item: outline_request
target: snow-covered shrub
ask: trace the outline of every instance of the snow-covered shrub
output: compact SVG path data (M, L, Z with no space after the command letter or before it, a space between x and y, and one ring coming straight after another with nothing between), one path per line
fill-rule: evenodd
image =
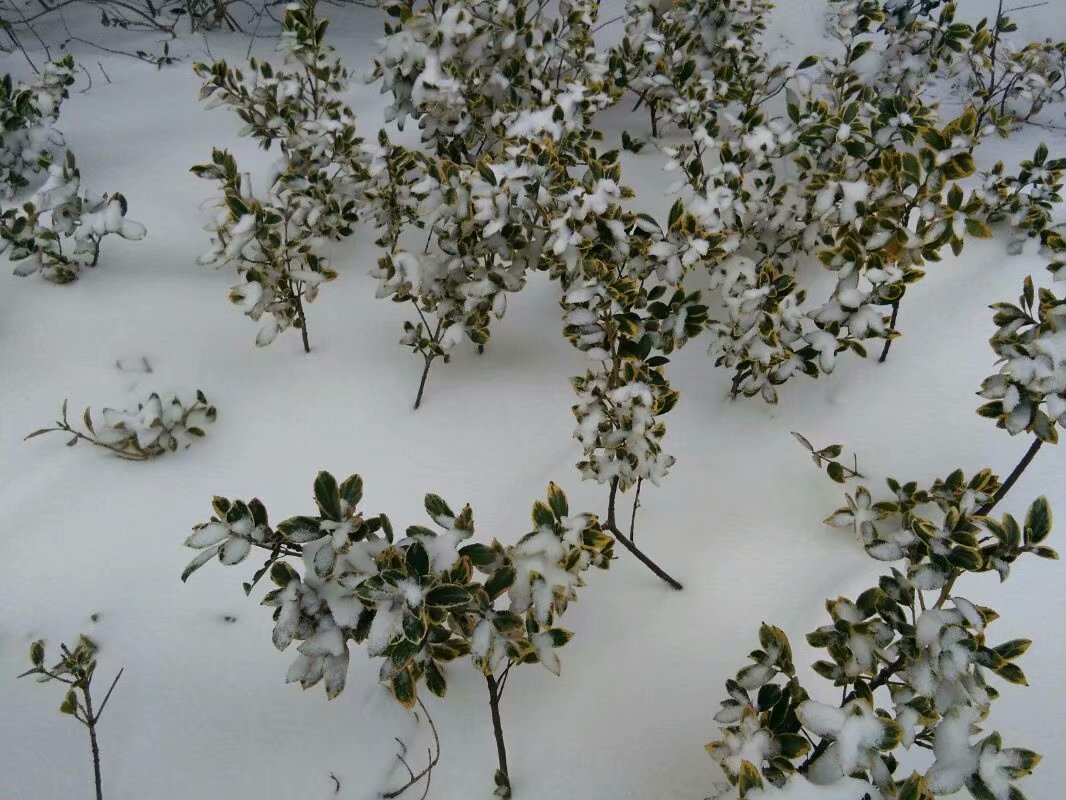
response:
M829 656L812 664L813 671L844 693L838 704L827 704L808 692L797 674L788 640L782 630L764 623L751 663L726 684L729 696L716 716L723 737L707 746L741 798L768 783L778 786L806 779L819 786L860 778L878 796L926 800L966 788L977 800L1024 800L1014 782L1030 773L1041 757L1029 750L1004 747L998 732L974 741L1000 692L988 682L993 677L1025 686L1026 676L1015 662L1031 645L1023 638L992 645L986 629L999 615L955 593L957 582L969 573L993 572L1006 581L1016 560L1027 555L1057 560L1057 552L1044 543L1051 530L1052 511L1044 496L1032 502L1022 522L1009 514L994 517L991 512L1005 498L1044 441L1057 442L1054 419L1038 407L1044 402L1052 410L1064 400L1036 379L1066 371L1066 361L1049 345L1057 335L1054 318L1063 302L1042 290L1039 317L1033 319L1034 289L1028 278L1020 306L996 304L998 331L992 346L1006 363L1001 374L987 380L981 394L1000 398L979 410L1013 434L1027 428L1036 435L1033 445L1003 482L987 468L968 479L960 468L927 487L888 478L889 496L879 500L864 486L858 486L825 523L851 530L872 559L897 564L854 600L842 597L826 602L831 622L806 635L808 643ZM931 751L932 763L908 776L897 774L899 749ZM800 438L821 467L822 454ZM831 473L835 481L861 476Z
M1062 191L1066 159L1049 159L1048 147L1042 143L1036 150L1032 159L1022 160L1017 175L1008 175L1002 162L997 162L992 169L982 174L982 189L977 193L988 206L988 220L993 223L1005 221L1012 227L1012 239L1008 250L1015 254L1022 252L1026 239L1039 239L1045 246L1056 225L1052 216L1056 205L1062 202Z
M81 178L72 153L68 150L62 163L49 165L49 178L30 202L4 210L0 217L0 252L7 251L11 261L16 262L14 274L24 276L40 273L47 280L61 284L77 280L83 266L96 267L99 261L101 240L112 233L126 240L141 240L147 233L142 224L126 218L128 203L121 193L98 195L81 191ZM63 244L72 240L65 249Z
M589 2L547 4L527 2L501 4L482 1L449 3L402 0L386 4L390 17L373 77L393 98L386 115L401 126L410 116L422 127L425 150L395 145L382 131L376 147L368 147L364 216L378 229L378 244L387 249L373 274L379 281L378 295L414 305L418 318L405 323L401 342L423 357L424 367L415 407L421 400L429 368L437 357L447 361L454 346L467 337L482 351L488 339L491 320L505 314L506 293L522 289L530 269L538 269L549 226L568 181L559 171L553 148L570 135L591 142L601 137L592 127L592 114L614 102L619 92L610 79L609 54L595 50L591 36L599 5Z
M1005 14L1001 3L996 16L983 18L973 27L973 34L964 50L967 73L964 78L981 102L982 114L981 121L993 123L1001 132L1006 132L1018 121L1028 120L1038 113L1049 103L1060 102L1066 97L1066 41L1054 42L1050 39L1022 44L1014 42L1009 35L1017 30L1016 24Z
M402 126L409 117L422 129L422 137L441 158L473 165L482 156L498 156L505 150L507 136L521 134L522 122L538 115L555 125L568 125L573 107L591 102L602 107L613 102L608 53L597 50L591 35L600 14L597 0L520 0L504 3L487 0L387 0L384 10L396 21L386 23L381 55L376 59L372 80L380 80L382 91L392 94L385 118Z
M270 321L260 329L256 342L260 347L271 343L279 332L293 326L301 330L305 352L310 350L304 303L314 301L321 283L336 277L319 251L323 240L348 236L356 219L359 187L363 173L361 141L356 132L354 112L340 97L348 83L348 72L324 40L329 21L315 17L315 0L288 7L282 23L281 45L287 69L276 69L267 62L250 61L248 75L222 61L194 66L204 83L200 97L211 107L228 105L245 124L241 134L253 136L266 151L276 143L280 154L258 195L252 191L250 176L239 173L235 160L227 151L215 149L211 163L192 167L195 176L219 182L221 191L216 218L208 228L214 234L211 250L199 259L201 264L219 267L233 265L243 281L231 290L230 299L255 321L269 311Z
M1017 305L1005 302L994 304L994 322L999 328L989 341L1001 364L997 372L983 381L980 395L990 401L980 407L977 413L995 420L998 426L1012 435L1028 431L1035 436L1034 448L1045 442L1055 444L1058 440L1058 428L1066 423L1066 299L1056 297L1051 290L1042 287L1037 293L1032 278L1027 277Z
M68 419L67 402L62 403L61 417L53 427L39 429L28 435L27 439L53 432L59 432L70 436L66 446L74 446L81 440L112 452L124 459L142 461L176 451L179 446L188 447L192 440L205 436L205 432L201 425L215 421L217 413L202 391L197 391L195 400L191 402L183 401L175 395L161 396L154 392L134 409L123 410L104 408L100 415L102 419L94 423L90 409L86 408L82 416L84 431L75 428Z
M308 688L322 682L330 699L344 690L349 660L349 642L366 645L369 656L383 658L380 679L404 707L416 704L419 683L441 698L447 689L444 664L467 655L486 681L498 751L497 796L511 796L498 703L514 665L538 662L557 675L561 669L557 651L572 635L555 624L583 584L582 573L590 567L608 568L613 543L592 514L571 514L564 493L554 484L549 484L547 500L533 504L533 530L512 545L474 542L473 514L467 505L456 515L441 497L427 494L424 507L439 531L414 524L398 541L385 514L368 515L359 508L363 494L363 480L356 474L339 483L328 472L320 472L314 483L316 515L291 517L271 527L263 502L214 498L212 519L195 527L185 544L201 551L183 572L183 579L214 558L230 566L244 561L255 547L269 554L245 592L268 572L276 586L262 602L275 608L273 642L280 651L299 641L287 680Z
M1014 561L1025 554L1057 559L1055 551L1043 544L1051 528L1051 512L1046 498L1035 500L1021 523L1010 515L988 516L1000 494L998 478L986 469L968 479L959 470L921 490L916 482L887 481L892 494L877 502L863 486L847 496L848 505L834 513L826 522L853 530L870 555L879 561L902 562L854 600L842 597L826 603L831 622L806 635L809 645L826 651L827 658L814 662L812 670L845 694L837 704L819 701L825 692L808 693L795 668L788 639L782 630L765 624L759 629L760 648L751 654L752 663L727 682L728 695L716 716L723 737L707 746L741 798L764 785L807 779L820 786L861 778L870 795L925 800L967 788L974 797L990 800L1019 800L1024 797L1014 783L1030 773L1041 757L1029 750L1004 747L998 732L974 740L1000 692L988 682L994 677L1024 686L1026 676L1015 662L1031 645L1023 638L994 644L987 630L998 614L955 593L956 582L969 573L996 571L1005 580ZM929 750L932 763L910 775L896 775L898 750Z
M665 230L650 216L633 212L621 204L634 193L621 184L621 172L616 153L602 154L577 140L575 135L553 143L555 201L542 256L552 277L560 282L565 337L587 357L587 371L571 380L579 401L572 407L577 423L574 435L584 450L578 468L583 477L610 486L605 528L674 588L681 586L633 546L633 523L628 537L621 532L616 517L616 495L636 486L635 507L644 480L657 485L675 461L660 446L665 430L661 417L674 407L679 397L664 373L669 354L703 329L708 312L698 293L685 291L683 262L705 245L691 234L686 216L673 212Z
M310 351L305 305L316 298L321 284L333 280L337 274L318 250L320 239L307 224L305 209L276 194L261 199L252 193L245 176L238 173L236 161L229 152L217 149L212 152L212 163L194 166L193 170L197 176L218 181L223 192L219 213L211 227L214 234L212 250L199 259L199 264L220 267L232 264L242 281L230 289L229 300L255 322L267 314L267 320L256 336L256 346L270 345L279 333L291 327L301 331L305 353Z
M53 126L59 115L61 102L68 97L68 87L74 82L74 62L72 56L68 55L46 63L37 81L31 84L18 83L7 73L0 81L0 182L4 199L8 198L30 185L30 175L40 172L50 164L52 155L63 143L63 137Z
M633 5L625 37L614 63L623 65L622 79L654 108L660 123L682 130L682 142L661 148L681 178L676 188L699 230L704 252L685 265L707 269L726 312L709 324L716 363L734 370L733 392L777 400L777 386L799 374L815 376L832 371L841 352L864 354L870 338L891 342L902 296L947 247L958 255L967 237L991 236L990 221L1025 219L1033 206L1043 218L1058 192L1053 183L1024 166L1012 185L1001 168L987 175L990 191L965 192L962 182L976 172L973 147L995 127L986 120L995 97L983 97L952 120L926 92L933 61L957 62L972 38L969 26L954 22L954 7L948 3L932 23L932 4L907 4L924 22L895 23L874 0L834 0L833 33L840 52L822 59L807 58L794 67L772 62L759 40L768 3L746 0L721 4ZM808 273L818 264L836 274L836 284L828 297L810 293Z
M51 668L45 665L46 652L43 640L32 642L29 654L32 668L17 677L35 676L38 683L57 681L69 687L59 708L61 714L70 715L88 730L94 773L95 794L96 800L103 799L100 754L97 731L97 726L123 670L119 670L106 692L98 707L94 707L92 693L92 682L97 666L96 656L98 649L93 641L82 634L73 650L65 644L60 644L60 659Z
M466 338L481 348L489 341L491 320L505 315L506 293L522 289L528 269L536 267L541 237L537 237L537 169L511 161L493 164L483 160L473 167L387 144L372 154L368 184L368 216L379 229L379 243L388 247L371 274L378 280L377 296L413 304L419 320L406 322L400 342L424 358L424 371L415 406L419 406L428 371L435 358L449 359L449 351ZM403 237L404 226L428 231L423 235Z
M758 41L766 26L766 15L773 5L766 0L726 0L718 2L691 0L667 4L648 0L629 0L626 5L626 30L614 63L627 87L650 112L652 136L659 136L660 126L694 132L701 129L710 131L720 113L726 112L731 103L758 101L759 97L775 89L788 71L784 66L769 68ZM698 152L712 143L704 139L687 145Z

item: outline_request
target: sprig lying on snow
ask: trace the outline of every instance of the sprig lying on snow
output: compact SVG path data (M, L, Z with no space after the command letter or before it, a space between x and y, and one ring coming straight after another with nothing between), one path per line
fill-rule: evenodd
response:
M68 419L67 400L63 403L61 414L54 427L38 429L24 438L29 439L49 433L58 432L70 435L67 446L73 446L83 441L110 451L127 460L144 461L176 450L182 445L187 447L193 439L206 435L200 424L216 421L217 412L202 391L197 391L195 402L185 403L175 395L163 396L153 393L135 409L121 410L106 408L102 411L103 424L93 422L91 410L87 407L82 416L85 432L75 428Z

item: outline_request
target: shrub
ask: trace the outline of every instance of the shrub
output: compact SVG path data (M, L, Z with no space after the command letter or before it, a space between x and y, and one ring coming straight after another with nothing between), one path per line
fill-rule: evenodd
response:
M846 495L847 504L828 517L826 524L852 530L871 558L897 564L854 600L842 597L826 602L831 621L807 635L807 642L829 656L812 664L813 672L842 691L841 703L832 706L814 699L797 674L785 632L766 623L759 629L760 649L726 686L729 696L714 719L721 724L722 738L707 745L741 798L767 783L780 786L806 778L819 786L854 779L865 781L857 790L878 788L885 796L924 800L966 789L979 800L1023 800L1015 782L1031 773L1041 757L1030 750L1004 747L1001 735L994 732L974 741L1000 692L988 683L991 676L1026 686L1025 674L1015 662L1032 644L1026 638L992 644L987 629L999 614L955 593L958 581L970 573L995 572L1003 582L1021 556L1057 559L1057 552L1045 544L1053 522L1047 498L1034 500L1022 521L1009 514L992 515L1045 441L1057 442L1053 419L1039 409L1047 401L1054 410L1054 387L1002 384L1006 376L1062 373L1066 363L1010 347L1011 334L1031 345L1049 332L1028 314L1034 302L1032 280L1027 278L1021 308L998 303L993 348L1007 359L1003 373L985 382L983 394L1001 397L980 410L1013 434L1028 428L1035 433L1034 445L1003 482L987 468L968 478L960 468L924 488L916 481L887 480L890 495L879 500L863 485ZM924 770L898 776L897 750L931 750L932 761ZM859 475L840 471L839 446L816 450L800 436L818 466L828 459L830 477L841 482ZM1043 290L1040 301L1052 317L1059 301Z
M63 137L53 126L59 114L61 104L68 96L68 88L74 81L74 60L68 55L60 59L46 63L37 82L30 84L16 83L10 75L4 75L0 82L0 182L3 186L3 197L9 198L30 185L30 176L45 169L50 163L55 150L63 144Z
M328 697L335 697L345 689L350 642L366 645L369 656L383 658L380 679L400 703L409 708L417 702L419 683L441 698L447 691L444 664L467 655L486 681L499 763L495 778L498 796L511 796L499 704L513 666L538 662L557 675L561 667L556 649L568 643L572 633L555 625L583 584L582 573L590 567L608 568L613 543L592 514L571 514L564 493L554 484L549 485L547 501L533 504L533 530L513 545L474 542L473 511L466 505L457 515L438 495L426 495L425 509L439 530L413 525L397 540L388 516L362 513L363 481L355 474L341 482L321 471L313 484L317 515L291 517L271 527L263 502L214 498L211 521L197 525L185 544L201 551L182 573L183 581L212 558L232 566L246 560L254 547L270 553L263 565L244 587L247 594L267 572L276 586L262 601L274 609L273 645L284 651L296 640L298 653L286 679L307 688L323 682Z
M212 248L199 263L216 267L233 266L243 281L231 290L230 300L255 321L268 313L270 321L260 329L255 342L261 347L271 343L280 332L294 326L301 331L305 353L310 351L305 305L316 298L320 285L337 277L319 251L322 240L348 236L356 219L358 188L363 173L361 141L356 132L354 113L340 97L348 82L348 72L324 40L329 22L315 17L315 0L306 0L287 9L282 24L281 46L288 69L275 70L268 62L250 61L248 75L222 61L193 67L204 82L200 97L211 107L228 105L245 124L241 134L253 136L264 150L277 144L279 156L260 196L253 193L248 176L242 178L234 158L224 150L214 149L211 162L192 167L193 174L219 183L222 194L217 217L209 228L213 233Z
M85 727L89 734L94 773L95 800L102 800L103 796L97 726L123 671L119 670L98 707L94 708L92 694L92 682L97 666L97 645L82 634L74 650L69 649L64 643L60 645L61 659L51 667L45 666L45 649L43 640L35 641L30 648L30 659L33 667L17 677L36 676L38 683L56 681L69 686L59 709L61 713L71 716Z
M83 266L95 267L99 263L101 242L106 235L114 234L126 240L140 240L147 234L143 224L125 218L129 205L121 193L97 196L80 190L81 177L72 152L67 151L62 163L49 166L49 178L32 201L5 210L0 216L0 250L7 250L11 260L17 264L13 273L19 276L28 276L38 272L47 280L61 284L77 280ZM74 240L65 250L64 241Z

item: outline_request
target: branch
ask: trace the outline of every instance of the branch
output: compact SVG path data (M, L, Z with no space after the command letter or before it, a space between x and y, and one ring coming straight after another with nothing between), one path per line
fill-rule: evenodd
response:
M94 725L100 718L110 698L113 691L124 671L124 667L120 669L106 693L104 698L92 721Z
M397 754L397 757L409 773L410 779L399 788L382 794L381 797L387 800L398 797L425 777L426 781L425 789L421 797L422 800L427 796L430 784L432 771L439 761L440 753L440 742L439 735L431 716L420 698L418 698L418 705L424 713L432 734L434 742L435 754L427 747L428 765L416 775L407 763L402 754ZM406 752L406 748L402 741L398 740Z

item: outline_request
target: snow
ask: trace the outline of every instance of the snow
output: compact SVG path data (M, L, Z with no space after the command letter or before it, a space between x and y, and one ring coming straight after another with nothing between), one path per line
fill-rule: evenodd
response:
M403 313L375 298L373 235L363 230L330 253L340 274L310 309L314 351L306 357L291 333L264 350L253 347L248 323L226 299L232 273L197 267L196 257L210 246L197 208L213 191L186 171L225 144L260 175L275 157L235 138L239 121L200 109L189 64L160 69L96 52L111 79L65 101L60 124L88 186L121 190L149 234L140 242L107 239L101 265L65 287L0 273L0 528L6 548L0 572L0 701L5 735L0 767L5 794L15 800L83 797L90 766L83 729L57 713L51 688L17 680L31 640L69 641L83 630L100 644L100 677L126 667L100 729L106 793L113 798L375 798L400 775L393 735L411 743L417 725L377 683L377 665L353 647L345 692L334 700L283 684L296 653L278 654L270 644L271 610L258 607L267 579L246 598L240 586L262 563L254 552L241 567L201 570L182 585L190 527L208 517L211 496L261 497L280 518L307 509L309 483L319 469L364 475L368 513L388 512L397 530L425 522L421 496L430 491L474 508L477 537L512 543L529 530L529 506L552 478L564 486L573 510L605 511L604 488L576 474L570 377L585 370L584 359L560 336L558 290L537 276L513 297L483 356L459 343L449 365L435 365L421 410L410 410L422 363L396 344ZM840 700L806 668L816 656L802 635L826 623L823 598L857 594L883 572L849 533L820 523L846 500L788 435L797 429L816 443L844 441L873 489L886 474L924 482L957 466L1010 470L1029 446L974 414L981 380L994 371L989 303L1016 297L1022 276L1045 268L1040 255L1007 256L1002 242L990 240L937 264L909 293L888 363L842 356L829 377L791 380L774 408L757 399L728 401L729 371L715 368L699 343L673 355L667 370L682 399L666 420L664 448L678 460L660 488L643 487L636 541L686 585L674 594L624 552L606 573L591 574L565 622L573 632L562 677L531 667L510 675L503 713L517 798L631 800L707 797L723 776L702 745L718 733L713 717L765 619L789 632L800 673L825 704ZM994 574L968 579L954 590L1001 613L989 640L1035 639L1021 663L1031 688L990 680L1003 694L985 727L1048 756L1066 752L1066 697L1060 679L1066 644L1062 623L1045 611L1066 604L1061 564L1028 559L1001 586ZM151 391L186 393L201 385L219 408L219 420L197 446L142 465L49 438L20 442L69 396L73 407L132 407ZM429 797L489 797L494 754L483 681L456 664L445 700L426 698L444 746ZM1046 445L1001 509L1020 516L1038 493L1066 508L1064 449ZM384 16L362 8L334 12L337 44L351 69L364 70ZM636 186L639 206L664 219L668 206L659 154L624 155L624 180ZM774 44L802 49L821 35L822 19L803 3L781 3L772 21ZM847 780L828 788L800 783L751 795L766 800L881 800L868 784ZM1063 153L1066 137L1030 126L1009 141L990 139L981 154L990 160L1026 158L1042 138ZM1049 756L1020 786L1030 798L1058 797L1066 764ZM383 119L377 87L355 85L350 94L363 134L372 134ZM936 744L941 777L974 765L962 733ZM1018 16L1024 33L1049 34L1064 10L1049 7ZM647 136L647 120L626 107L604 115L604 127ZM248 39L218 35L209 41L213 55L241 63ZM288 625L306 588L289 585L281 619ZM151 375L115 367L143 356L153 364ZM708 200L706 212L730 214L733 199ZM269 55L269 39L261 36L254 53ZM341 598L327 598L339 624ZM627 523L631 492L619 502Z
M846 778L831 786L815 785L795 775L781 789L770 785L752 792L747 796L752 800L866 800L882 800L882 795L876 788L867 782L851 778Z

